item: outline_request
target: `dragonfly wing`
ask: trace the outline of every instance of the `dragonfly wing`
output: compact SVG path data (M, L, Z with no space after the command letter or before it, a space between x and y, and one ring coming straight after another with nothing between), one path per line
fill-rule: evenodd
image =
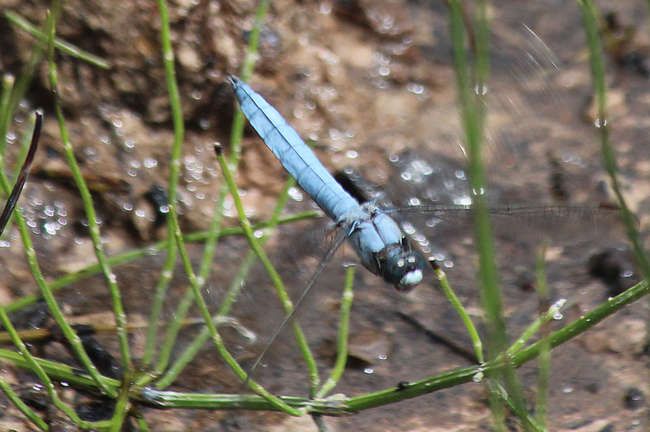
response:
M345 241L348 235L348 230L344 228L338 229L335 235L334 240L316 269L312 274L308 282L299 297L294 303L291 311L287 313L281 324L277 328L261 352L252 366L249 372L246 380L243 384L242 389L247 386L249 381L272 345L283 330L294 321L300 308L308 297L316 281L335 255L338 250Z
M385 189L387 202L392 209L384 209L390 214L409 222L414 228L425 227L433 228L433 236L440 236L458 240L458 235L471 235L473 228L473 215L468 180L461 163L444 157L428 158L414 151L410 151L393 158L394 178ZM518 188L513 189L498 182L493 182L488 187L486 195L494 233L498 237L508 240L520 240L535 244L545 239L556 245L568 245L578 243L596 238L609 241L623 239L622 226L619 222L617 209L611 206L591 205L530 205L531 201L543 200L543 193L533 193L524 201Z
M603 205L595 206L568 205L564 206L550 205L548 206L504 206L488 208L494 234L498 237L508 240L523 241L535 244L547 241L554 245L564 246L594 239L607 240L620 240L624 234L617 207ZM425 225L432 227L444 222L462 229L471 230L475 214L470 206L421 205L405 207L383 209L390 214L404 214L410 220L412 215L426 220Z

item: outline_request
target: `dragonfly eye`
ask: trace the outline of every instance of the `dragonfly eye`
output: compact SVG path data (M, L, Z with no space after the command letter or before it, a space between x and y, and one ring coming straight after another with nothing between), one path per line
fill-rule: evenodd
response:
M382 278L386 281L395 285L396 289L401 292L409 292L423 280L423 270L426 262L423 256L417 252L410 252L407 254L399 254L387 259L383 266Z

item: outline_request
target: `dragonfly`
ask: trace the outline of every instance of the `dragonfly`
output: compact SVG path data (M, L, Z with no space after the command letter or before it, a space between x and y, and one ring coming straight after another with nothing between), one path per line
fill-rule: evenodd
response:
M346 240L356 253L363 267L403 293L409 292L422 282L425 267L431 259L427 259L409 243L409 239L393 217L402 213L425 214L438 219L452 221L462 219L465 226L473 215L472 205L414 205L398 207L387 207L379 204L379 198L361 203L347 192L325 168L311 149L275 108L260 95L235 76L230 76L229 80L245 116L261 138L303 190L309 195L333 222L337 232L335 239L289 314L271 338L271 343L287 324L335 252ZM493 223L497 230L500 224L506 230L512 229L514 219L527 219L528 228L536 224L535 231L546 232L559 224L581 224L599 225L598 219L614 220L618 209L610 206L568 206L506 206L489 208L489 212L498 221ZM269 343L253 367L253 371L270 345Z
M355 251L363 267L396 287L397 291L408 292L421 282L426 261L422 254L412 249L406 237L396 222L390 217L388 209L382 209L372 201L361 204L344 189L325 168L314 153L304 142L298 134L266 100L235 76L229 78L242 109L249 122L286 169L303 189L334 222L341 233L334 242L333 253L346 239Z
M348 192L341 185L326 169L311 149L275 108L249 86L236 77L232 75L229 79L244 114L252 126L288 172L333 222L339 233L330 249L337 249L346 239L357 255L362 266L396 288L400 292L408 293L423 281L423 270L428 260L417 250L410 245L408 238L393 217L401 213L427 214L439 219L451 221L462 219L465 226L472 215L472 205L428 205L384 206L379 204L381 197L361 203ZM526 219L527 226L535 223L548 226L573 222L601 226L603 220L612 221L618 210L615 206L601 204L595 206L573 205L534 205L489 207L488 211L495 217L494 225L499 232L506 231L500 224ZM331 251L326 254L326 260L333 255Z

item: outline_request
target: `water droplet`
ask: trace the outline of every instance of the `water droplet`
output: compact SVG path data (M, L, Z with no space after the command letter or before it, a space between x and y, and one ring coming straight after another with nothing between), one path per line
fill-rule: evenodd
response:
M406 87L408 91L409 91L415 94L421 94L424 92L424 88L422 85L414 83L408 83Z
M478 85L476 86L475 87L475 91L477 95L483 95L487 94L488 90L488 89L487 85Z

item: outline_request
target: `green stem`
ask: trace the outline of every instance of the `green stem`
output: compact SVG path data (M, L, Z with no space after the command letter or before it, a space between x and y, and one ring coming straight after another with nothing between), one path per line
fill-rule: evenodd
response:
M10 74L4 74L2 81L2 92L0 96L0 124L6 125L5 130L5 135L0 136L0 154L4 159L5 154L6 134L12 115L9 111L12 91L13 91L15 81L15 77ZM3 165L2 169L6 169ZM3 130L0 127L0 132Z
M160 380L156 382L156 389L164 389L171 385L184 368L198 353L210 336L208 329L204 327L188 347L184 349L181 355ZM213 319L225 316L229 313L230 308L234 303L240 292L248 272L256 257L255 253L251 251L243 261L228 290L216 314ZM295 180L289 177L279 198L274 212L263 235L259 240L263 245L269 237L271 231L276 227L280 220L280 216L282 211L286 205L290 188L295 187ZM185 301L187 296L180 302L185 307L190 300ZM163 355L169 350L165 349L162 350ZM179 310L176 314L181 314L184 312ZM201 282L200 288L204 285Z
M175 212L170 211L170 219L174 232L183 264L199 308L211 335L217 349L222 357L240 379L244 380L247 378L246 373L232 356L224 345L223 341L216 328L198 285L196 276L192 268L190 260L184 245ZM270 403L274 406L291 415L298 416L302 415L302 411L292 408L284 403L279 399L269 393L262 387L252 380L248 380L252 389L262 396Z
M4 377L0 376L0 390L2 390L13 405L21 412L34 424L40 429L44 431L48 431L49 429L48 425L28 406L24 403L20 397L15 393L9 384L5 381Z
M550 327L547 322L542 326L540 352L538 363L539 374L536 404L536 418L540 427L546 430L550 369L551 371L551 358L550 345L548 339L550 332ZM545 254L546 248L543 244L539 249L537 264L537 269L536 284L538 295L540 299L540 316L555 314L548 305L549 301L549 297L545 269ZM559 309L555 313L559 313Z
M353 289L355 266L349 266L346 273L346 281L341 304L341 317L339 323L338 348L337 356L334 367L331 374L317 394L315 398L323 398L334 388L344 372L347 360L348 354L349 321L353 298Z
M71 44L56 38L55 37L54 44L55 48L73 57L78 58L98 67L105 69L110 69L111 67L110 63L106 60L85 51ZM47 42L49 36L28 21L12 11L6 11L4 16L20 28L31 34L42 42Z
M325 415L349 415L364 410L394 403L465 383L474 382L478 374L489 376L501 374L506 366L501 358L484 364L453 371L397 387L388 389L351 398L342 397L311 400L292 397L282 397L278 398L294 408ZM146 402L160 408L221 409L236 409L279 411L282 410L261 397L256 395L187 394L178 392L163 392L145 388L138 391L132 390L133 401ZM650 283L646 279L618 296L609 300L548 337L550 348L554 348L578 336L618 311L637 301L650 293ZM37 358L35 360L52 379L69 382L71 386L93 390L98 385L92 378L84 374L79 374L77 369L54 362ZM519 367L540 355L542 342L538 342L519 351L509 359L510 367ZM0 348L0 358L13 362L17 366L23 368L31 368L21 354ZM106 382L115 390L121 385L118 381L106 378Z
M178 186L181 162L180 158L184 136L184 122L177 80L175 70L175 58L171 42L169 14L166 0L157 0L160 15L161 27L160 34L164 68L173 122L174 134L174 140L171 151L167 193L169 202L169 208L176 209L178 198ZM166 260L154 293L149 321L149 327L146 337L145 348L142 362L149 365L152 361L157 341L158 328L163 304L173 273L177 257L177 246L174 239L172 226L168 219L167 223L169 243Z
M293 310L293 304L285 289L280 277L267 256L253 232L250 222L247 217L240 197L231 172L219 148L217 150L217 157L225 179L228 185L240 219L240 224L251 247L261 262L274 284L276 288L277 295L287 315L291 314ZM314 396L319 385L319 379L317 367L315 359L309 347L305 336L297 320L293 320L292 326L297 343L306 362L309 373L310 381L310 395Z
M17 80L14 84L9 99L0 112L0 155L4 156L6 147L6 139L10 122L13 117L13 113L25 96L26 93L29 88L34 75L46 48L47 44L43 41L38 40L35 43L28 61L23 66ZM44 31L48 31L47 22L44 22Z
M607 86L605 80L605 69L596 8L592 0L578 0L582 8L584 25L589 49L592 84L598 111L596 126L599 130L601 142L601 151L606 170L610 178L612 187L621 211L621 217L624 223L627 235L631 243L640 267L645 277L650 277L650 264L638 232L638 221L631 212L624 198L618 175L615 152L609 137L609 122L607 116Z
M141 249L129 251L112 257L108 261L110 266L114 267L156 254L165 249L169 246L169 240L164 240ZM92 276L101 271L99 264L93 264L68 275L62 277L50 283L50 289L55 292L70 285ZM30 305L42 298L39 294L23 296L6 307L7 314L21 309ZM277 224L293 223L297 221L322 217L320 213L310 211L301 213L283 218ZM185 242L198 242L205 241L210 232L197 232L188 234L183 237ZM217 236L223 237L243 234L243 229L239 227L222 229ZM269 222L262 222L252 227L255 232L269 227Z
M52 24L49 30L49 48L48 52L49 62L49 73L51 89L55 102L54 106L59 126L64 154L82 199L89 226L89 232L94 249L95 255L106 280L111 296L116 323L116 331L118 336L123 365L127 371L133 367L128 343L128 335L126 329L126 315L123 308L119 287L116 282L116 276L112 271L103 250L98 220L90 193L77 162L73 147L70 141L58 93L58 76L54 58L54 48L53 44L55 31L56 14L52 14Z
M461 318L469 334L473 344L477 359L479 364L483 364L485 360L483 354L483 345L477 330L471 319L471 318L454 292L449 284L445 273L439 268L435 268L434 271L441 286L443 291L454 307Z

